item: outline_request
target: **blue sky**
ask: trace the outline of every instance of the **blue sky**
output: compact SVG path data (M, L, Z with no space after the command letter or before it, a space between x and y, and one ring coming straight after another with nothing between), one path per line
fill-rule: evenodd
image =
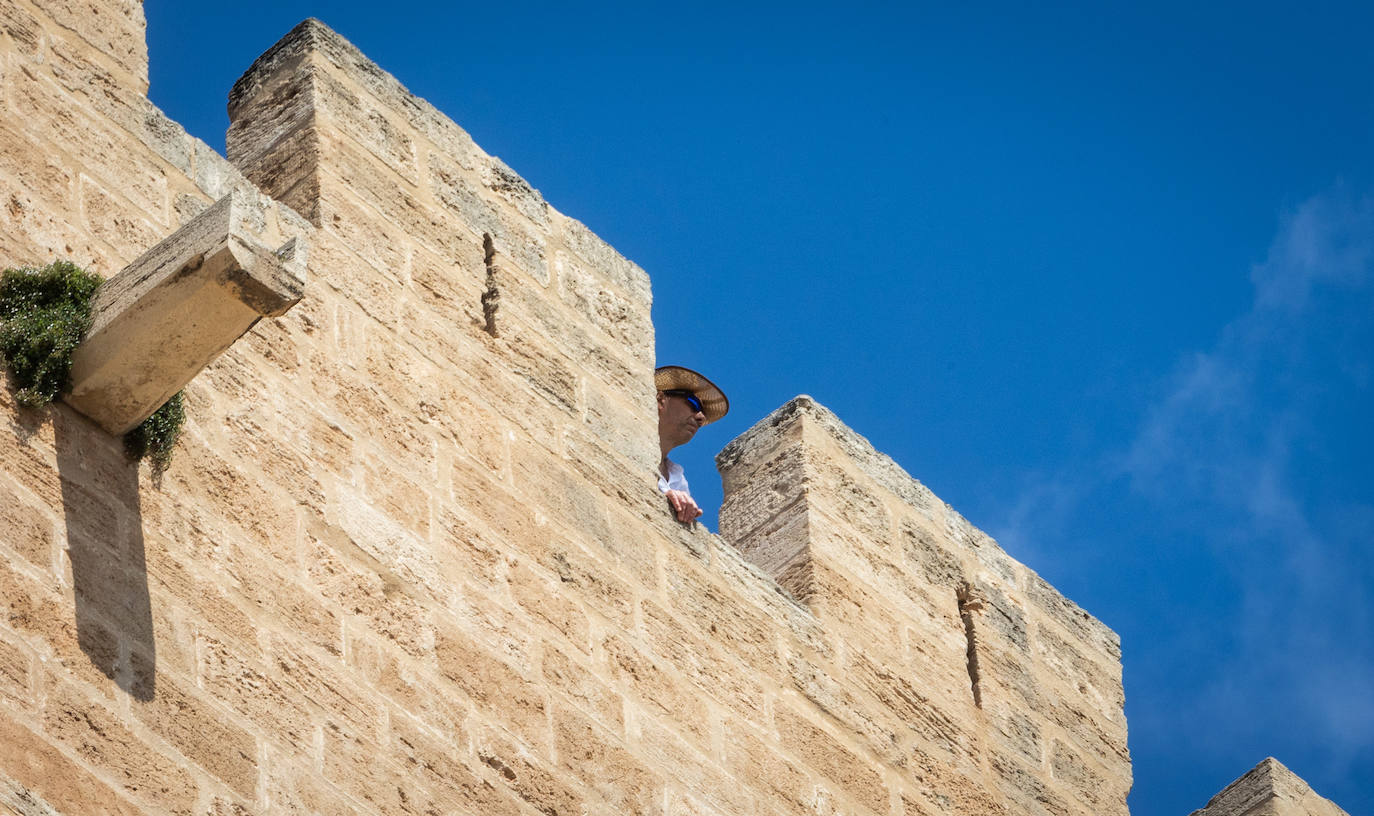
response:
M660 360L696 367L723 385L734 409L680 455L713 528L721 493L710 457L734 436L798 392L814 396L1046 578L1121 634L1135 779L1134 816L1185 816L1265 756L1274 755L1355 816L1374 813L1374 120L1374 8L1362 3L916 4L639 4L258 2L204 4L147 0L153 100L195 134L222 149L227 89L257 55L305 16L320 17L521 173L559 209L582 220L652 275Z

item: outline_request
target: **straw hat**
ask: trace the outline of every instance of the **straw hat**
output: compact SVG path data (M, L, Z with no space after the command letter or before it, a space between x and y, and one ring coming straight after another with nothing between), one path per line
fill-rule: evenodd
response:
M655 372L655 384L658 391L684 390L692 392L701 401L706 424L722 418L728 411L729 407L728 400L721 390L704 376L694 371L683 367L670 365L657 368Z

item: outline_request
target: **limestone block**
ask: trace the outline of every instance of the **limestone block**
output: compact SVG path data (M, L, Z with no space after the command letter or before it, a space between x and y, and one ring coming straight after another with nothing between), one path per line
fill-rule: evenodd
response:
M320 209L320 179L318 171L320 147L318 135L313 128L304 128L292 132L287 136L274 142L272 150L245 158L235 159L235 166L260 189L304 215L312 224L319 226L324 222ZM215 180L198 178L203 188Z
M1105 655L1114 662L1119 662L1121 653L1119 636L1087 612L1067 598L1037 574L1027 570L1023 582L1026 588L1026 597L1037 607L1036 612L1059 625L1077 640L1090 644L1094 651Z
M241 644L232 644L203 633L198 638L198 675L206 693L232 710L240 721L246 720L262 732L270 734L274 743L286 747L297 756L308 755L313 750L315 729L308 700L295 689L284 685L259 655L249 654Z
M248 104L265 90L276 87L283 77L307 62L307 56L314 52L344 72L354 84L368 93L384 107L400 115L411 123L445 153L456 158L469 170L476 169L478 148L464 131L426 101L409 93L394 76L380 68L341 36L316 19L307 19L297 26L257 60L236 84L230 96L231 119L238 120Z
M554 738L560 769L581 779L598 801L589 801L588 813L635 813L647 816L663 816L663 779L616 739L569 708L554 711Z
M144 142L178 171L187 176L192 176L194 156L198 147L205 144L191 137L180 124L171 119L145 99L139 128L136 132L140 132Z
M23 124L12 119L0 120L0 166L8 177L9 185L0 213L8 230L32 234L40 242L50 237L33 228L36 224L24 222L37 213L25 213L30 209L25 200L40 202L48 208L64 213L74 207L75 175L71 168L60 158L44 151L45 141L36 134L31 134Z
M920 607L929 606L927 594L913 583L920 574L895 565L899 536L890 507L904 507L904 513L922 515L927 508L939 506L938 500L810 397L800 396L773 413L731 443L716 458L726 491L721 511L721 531L727 540L799 598L820 600L824 594L833 611L851 606L863 596L878 597L870 591L848 588L856 583L840 574L863 577L866 582L888 587L912 587L906 594ZM860 615L888 616L882 607L903 608L908 604L869 603ZM834 580L829 593L816 583L821 562Z
M742 669L741 664L713 641L707 633L699 635L681 624L676 614L646 600L644 607L646 637L652 651L667 660L701 691L745 718L754 718L758 716L767 680L763 675Z
M969 771L976 762L977 740L973 732L973 718L967 691L962 688L941 687L938 681L910 678L908 674L862 654L855 654L846 672L846 679L855 690L870 695L880 708L905 725L913 739L911 743L927 754L937 756L950 765Z
M619 733L623 727L624 700L602 680L563 652L552 646L546 646L542 661L542 677L544 685L584 713L612 732Z
M340 724L360 734L373 736L381 731L385 717L381 702L350 677L336 660L321 659L322 654L291 636L274 632L263 637L268 642L267 664L275 682L285 691L294 692L305 701L316 719Z
M0 638L0 701L13 704L20 704L27 699L30 688L30 665L32 660L27 650L16 644Z
M547 625L579 649L587 650L589 623L579 604L557 590L560 582L556 577L539 574L522 563L511 568L508 585L512 597L520 607L526 618L536 623ZM549 630L545 629L546 638Z
M898 542L909 567L919 572L929 584L951 588L958 587L965 581L964 570L958 555L942 543L930 526L907 517L900 524Z
M367 96L356 91L346 79L325 71L315 71L313 100L316 106L329 117L333 126L374 155L380 163L409 183L418 186L420 178L414 138L405 126L397 122Z
M156 694L149 700L136 703L132 712L150 729L176 747L183 755L228 784L241 795L249 798L253 796L257 780L256 741L248 732L225 720L221 714L196 696L161 678L158 683Z
M581 549L566 545L547 547L538 545L539 538L522 542L526 547L539 549L530 553L558 576L563 593L579 601L592 611L619 626L625 627L632 623L634 611L633 591L628 584L607 568L605 564L585 554Z
M0 34L7 35L22 54L29 56L36 55L43 38L41 26L36 18L13 3L0 4Z
M49 669L98 688L107 679L105 669L119 662L113 634L92 620L83 631L84 638L80 638L69 607L50 589L38 585L27 575L0 563L0 614L21 640L38 649L38 653ZM84 652L83 642L91 653Z
M583 426L575 425L567 429L564 441L564 454L578 474L600 489L603 494L621 503L628 509L644 518L657 520L667 515L663 513L664 501L654 484L643 478L645 472L653 473L653 464L643 464L643 458L639 457L632 461L610 447ZM595 409L589 406L589 414Z
M67 756L45 736L8 718L0 718L0 742L5 748L0 754L0 780L25 779L29 787L9 793L5 791L21 783L7 781L0 784L0 804L15 808L20 814L83 813L104 813L113 816L135 816L147 810L136 806ZM26 812L20 805L31 808Z
M264 788L270 801L283 813L326 813L341 816L360 816L364 811L324 778L312 765L308 757L303 758L291 751L269 748L264 766Z
M196 799L196 783L188 769L152 748L144 739L123 724L119 715L84 696L75 684L53 680L43 715L44 728L47 735L118 781L126 794L149 807L188 812Z
M990 753L989 766L994 775L992 783L1003 795L1009 804L1011 812L1018 814L1052 814L1056 816L1106 816L1110 813L1126 816L1124 803L1119 804L1114 810L1090 810L1071 804L1063 794L1063 788L1049 784L1039 768L1026 765L993 749Z
M253 65L235 84L229 95L228 112L231 124L225 141L229 162L244 168L293 133L308 126L313 117L313 95L306 75L310 69L303 58L308 39L295 36L320 24L308 19L256 60Z
M548 743L547 691L538 684L527 679L509 664L495 656L467 632L455 626L442 629L436 634L435 659L439 673L450 681L469 699L484 707L499 707L504 724L529 744L543 747Z
M527 284L520 280L499 242L494 242L493 266L495 274L492 282L500 298L498 322L512 318L564 352L591 375L621 393L621 399L628 399L647 421L652 415L652 362L653 334L651 330L623 338L623 342L606 339L589 329L593 324L581 315L547 297L545 290ZM657 461L656 433L650 425L640 431L652 441L654 453L649 468ZM640 316L647 322L649 306L645 303Z
M96 94L105 99L105 87L68 89L64 76L19 72L6 111L9 128L22 133L40 149L6 158L6 163L20 169L33 162L32 156L49 156L69 171L97 179L104 188L118 192L118 198L128 202L124 216L159 222L163 220L167 198L167 174L163 161L152 153L142 139L144 107L122 106L118 111L104 111L86 103L86 94ZM127 128L110 120L113 113L128 124ZM62 218L75 221L76 213L63 212ZM117 155L119 162L108 161Z
M1113 790L1115 786L1065 743L1055 739L1050 757L1052 776L1058 787L1072 794L1091 808L1094 813L1102 812L1107 803L1117 792Z
M447 157L435 153L430 155L429 187L436 200L444 206L449 214L475 232L490 235L498 249L509 256L512 267L527 275L541 286L550 284L550 273L546 255L547 241L540 231L524 219L513 216L497 205L469 175Z
M132 85L126 73L104 66L101 61L95 59L86 43L55 36L45 56L45 63L51 71L51 77L69 96L72 105L97 114L106 121L132 134L142 134L144 127L143 119L148 111L156 111L155 106L144 96L144 87Z
M478 759L495 772L494 777L537 811L547 814L578 813L589 812L583 803L581 794L562 776L546 767L533 753L505 737L498 729L484 728L474 741Z
M774 578L795 598L806 602L813 593L808 506L805 502L805 463L800 444L800 424L783 423L778 411L728 445L717 456L717 466L721 474L725 493L720 515L720 535L740 550L744 556Z
M649 278L645 270L623 257L620 253L589 230L586 226L572 218L562 217L560 221L562 229L561 233L564 245L593 268L600 271L607 279L621 291L631 295L637 303L647 305L652 299Z
M638 719L634 753L653 767L666 769L671 784L692 791L711 808L707 813L746 814L755 812L754 798L713 762L711 757L690 745L683 735L648 717Z
M709 723L702 700L686 690L681 679L675 673L658 666L650 657L622 638L610 636L603 644L610 673L636 703L651 716L673 723L699 745L709 744Z
M757 736L741 721L727 721L724 730L724 760L726 766L741 783L758 792L761 798L780 804L784 809L760 812L811 813L816 812L808 801L812 792L823 788L810 778L794 763L781 755L773 744Z
M667 597L681 622L694 624L713 638L718 645L756 672L769 675L778 674L783 670L782 661L778 654L774 635L767 626L759 608L745 601L727 585L708 580L701 571L688 568L675 569L670 566L664 569Z
M211 147L199 139L190 138L195 186L207 196L216 201L228 194L234 189L249 184L242 173ZM278 196L278 202L283 200Z
M145 37L146 23L141 0L40 0L35 4L58 25L66 36L73 34L100 53L100 58L110 60L129 75L130 88L144 94L148 86L148 57Z
M305 244L302 236L291 237L274 252L261 243L262 239L282 238L254 193L238 189L145 253L100 288L93 306L93 325L73 356L72 391L63 399L112 434L121 434L138 425L264 316L280 316L300 300L304 288Z
M5 545L9 551L39 568L47 567L53 560L53 544L57 524L47 511L23 499L16 486L0 485L0 528L6 531Z
M776 713L776 726L783 749L808 767L826 778L862 805L875 812L886 812L889 795L881 773L874 765L823 729L788 709L782 709Z
M849 674L839 677L820 661L812 660L806 654L794 654L788 658L788 670L793 687L828 716L840 722L860 739L874 755L891 764L900 763L907 725L884 709L873 705L868 698L851 692L856 685Z
M1344 810L1317 794L1299 777L1272 757L1263 760L1254 768L1232 783L1211 799L1204 808L1195 811L1189 816L1349 816Z
M865 742L871 753L900 768L915 762L928 772L974 780L981 790L978 807L1038 813L1029 803L1041 801L1050 812L1123 814L1130 776L1125 737L1118 641L1114 633L1060 595L820 405L799 396L729 444L716 459L726 488L720 523L723 536L748 558L803 600L840 645L833 660L788 660L793 688ZM718 609L715 638L723 639Z
M100 182L83 174L79 177L80 185L81 210L84 217L84 225L95 238L114 248L117 256L127 257L126 252L130 254L138 247L152 244L165 231L157 221L135 214L140 211L137 205L132 207Z

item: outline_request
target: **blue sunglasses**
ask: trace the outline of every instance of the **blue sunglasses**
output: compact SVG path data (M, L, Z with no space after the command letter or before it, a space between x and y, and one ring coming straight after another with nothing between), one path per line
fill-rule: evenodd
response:
M702 402L693 392L685 390L670 390L663 392L667 395L682 397L692 409L694 413L704 413L704 407Z

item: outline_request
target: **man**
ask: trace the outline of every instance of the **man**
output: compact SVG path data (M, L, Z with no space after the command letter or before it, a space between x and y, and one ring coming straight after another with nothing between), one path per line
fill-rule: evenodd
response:
M692 498L682 467L668 459L669 451L691 440L700 427L723 417L729 409L728 401L721 390L699 373L679 366L664 366L656 369L655 378L657 391L658 421L661 455L658 484L679 522L690 523L704 513Z

